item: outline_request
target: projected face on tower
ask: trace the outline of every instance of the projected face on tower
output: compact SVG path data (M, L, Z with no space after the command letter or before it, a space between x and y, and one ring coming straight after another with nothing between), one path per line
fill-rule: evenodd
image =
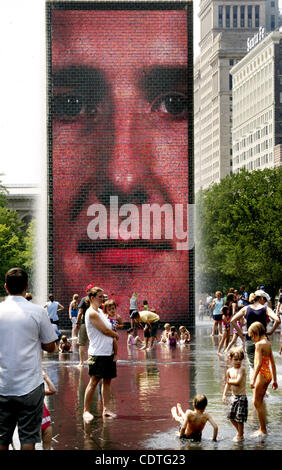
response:
M185 11L63 11L52 11L52 93L53 225L54 289L58 298L66 293L71 299L73 292L83 292L89 281L102 288L117 301L121 314L129 312L128 298L136 290L140 299L148 299L149 308L154 307L164 321L172 313L181 315L188 310L188 252L184 246L187 239L186 214L188 199L187 46L187 19Z

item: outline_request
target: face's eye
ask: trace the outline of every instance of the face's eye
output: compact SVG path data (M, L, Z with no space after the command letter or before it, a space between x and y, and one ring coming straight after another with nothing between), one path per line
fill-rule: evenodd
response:
M170 117L180 118L184 119L187 115L188 101L187 97L181 93L170 93L158 97L153 103L151 108L153 112L159 112L170 115Z
M52 109L54 118L59 120L70 121L79 116L86 115L96 115L98 111L98 105L94 99L88 99L82 96L69 94L58 94L53 96Z

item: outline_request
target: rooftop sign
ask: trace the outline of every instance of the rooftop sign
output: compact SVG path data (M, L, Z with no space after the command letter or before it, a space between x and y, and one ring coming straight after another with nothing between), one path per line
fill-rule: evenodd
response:
M248 52L256 46L265 36L265 29L262 25L259 29L258 33L255 34L252 38L248 38L247 41L247 50Z

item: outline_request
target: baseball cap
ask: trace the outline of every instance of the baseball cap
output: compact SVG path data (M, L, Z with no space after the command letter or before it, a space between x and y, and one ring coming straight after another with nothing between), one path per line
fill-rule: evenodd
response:
M95 287L94 284L89 284L86 288L86 292L87 292L91 289Z
M270 301L270 297L265 291L261 290L257 290L256 292L255 290L255 296L260 296L266 298L267 301Z

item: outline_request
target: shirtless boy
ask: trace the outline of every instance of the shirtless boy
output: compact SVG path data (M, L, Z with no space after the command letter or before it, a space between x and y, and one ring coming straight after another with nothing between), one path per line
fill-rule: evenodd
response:
M244 424L247 420L248 412L248 402L246 394L246 372L245 368L242 364L244 357L244 352L242 348L232 348L229 353L229 357L232 367L227 370L226 379L226 383L222 398L223 403L227 403L226 395L230 388L232 392L232 401L230 410L227 416L237 431L236 435L233 439L234 442L238 442L244 440Z
M217 425L209 414L205 412L206 407L208 402L205 395L196 395L193 401L193 405L194 411L188 410L184 413L179 403L171 409L172 417L181 425L179 433L177 433L178 437L183 438L190 439L196 441L201 441L202 432L208 420L213 427L213 441L216 441L217 436L218 432L218 427Z

